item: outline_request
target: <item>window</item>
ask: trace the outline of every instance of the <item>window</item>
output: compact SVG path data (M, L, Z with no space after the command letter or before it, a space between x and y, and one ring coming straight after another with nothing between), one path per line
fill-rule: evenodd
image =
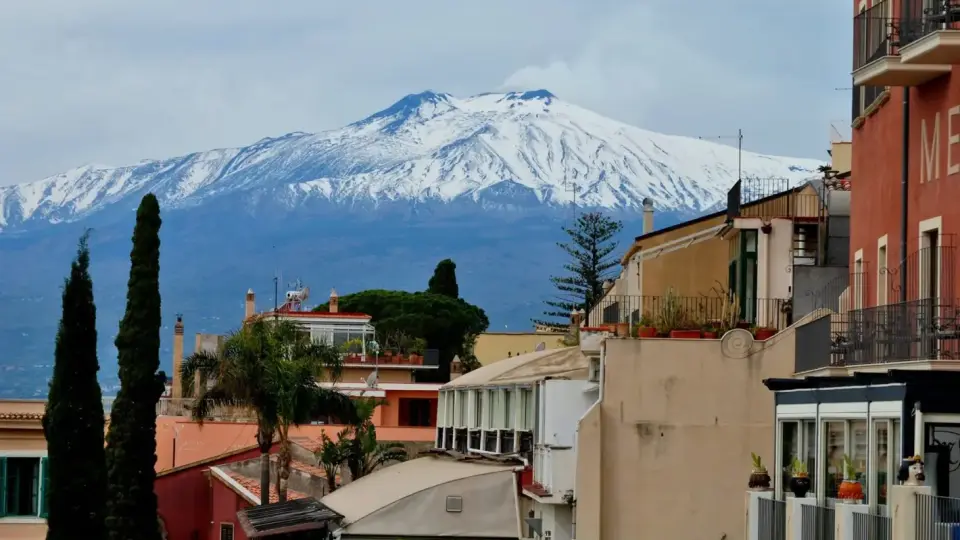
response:
M870 491L871 500L876 500L878 505L886 505L889 486L893 485L896 478L896 472L899 468L900 444L900 428L898 420L881 419L873 421L873 430L874 440L873 444L874 476L874 485L870 486L870 490L876 490L875 495Z
M398 414L398 425L406 427L426 427L431 425L431 400L423 398L400 398L398 403L399 407Z
M513 406L513 391L508 389L504 394L504 416L505 414L504 425L504 429L514 429L514 416L515 412Z
M778 490L782 491L788 488L792 473L792 466L795 458L805 463L812 483L815 482L817 446L817 423L813 420L803 420L801 421L789 421L781 422L781 444L780 463L781 471ZM812 488L816 487L812 484Z
M456 395L458 395L459 405L459 416L457 424L458 427L467 427L468 417L468 393L465 391L461 391Z
M220 540L234 540L234 525L231 523L220 523Z
M0 457L0 516L33 516L44 517L46 513L46 507L44 499L44 489L46 482L47 459L39 457Z
M474 398L475 406L473 419L470 428L477 428L482 427L482 423L484 411L484 390L476 390L474 393Z
M843 457L845 453L845 421L826 421L824 425L824 440L825 458L824 462L825 498L836 498L839 490L839 486L843 479Z
M852 293L853 298L851 310L852 309L858 310L863 308L863 293L864 273L863 250L859 250L855 253L854 272L851 294Z
M496 429L500 427L501 422L499 421L500 401L500 391L496 389L488 391L488 399L487 414L485 418L484 429Z

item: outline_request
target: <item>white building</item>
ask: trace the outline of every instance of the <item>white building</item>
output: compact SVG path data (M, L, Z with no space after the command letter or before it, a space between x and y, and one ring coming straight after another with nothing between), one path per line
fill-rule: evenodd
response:
M598 362L585 355L578 346L561 349L530 353L501 360L454 379L440 388L436 447L468 454L503 455L515 454L525 459L528 465L520 480L523 496L521 510L527 525L524 538L574 539L576 487L576 435L579 420L598 399Z

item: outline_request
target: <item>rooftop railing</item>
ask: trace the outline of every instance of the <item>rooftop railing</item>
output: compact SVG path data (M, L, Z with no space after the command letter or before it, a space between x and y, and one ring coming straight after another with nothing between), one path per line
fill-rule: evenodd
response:
M792 303L789 299L777 298L765 298L747 299L743 302L735 301L719 296L652 296L608 295L602 299L600 303L592 309L588 317L587 326L592 327L608 326L620 324L657 326L663 324L662 315L667 311L679 313L678 317L685 323L693 323L699 325L728 321L734 317L740 325L759 326L781 330L792 324ZM732 309L739 311L737 315L730 314Z

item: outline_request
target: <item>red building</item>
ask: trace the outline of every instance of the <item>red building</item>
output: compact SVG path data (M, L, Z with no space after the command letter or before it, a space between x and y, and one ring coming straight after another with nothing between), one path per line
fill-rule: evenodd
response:
M154 487L158 500L158 512L168 540L218 540L227 539L246 540L246 536L237 518L237 511L260 504L261 496L259 485L259 450L254 446L159 473ZM288 500L312 497L320 498L326 493L323 470L299 459L295 455L288 490ZM270 494L270 502L278 502L275 487Z
M859 277L850 293L864 306L935 298L936 305L956 304L953 284L956 278L955 236L960 227L960 137L960 77L953 79L952 64L960 64L960 14L952 4L919 0L853 0L854 34L852 184L850 247L850 269ZM907 157L906 252L901 250L903 157ZM908 119L905 127L904 98L908 98ZM906 273L906 289L899 282Z

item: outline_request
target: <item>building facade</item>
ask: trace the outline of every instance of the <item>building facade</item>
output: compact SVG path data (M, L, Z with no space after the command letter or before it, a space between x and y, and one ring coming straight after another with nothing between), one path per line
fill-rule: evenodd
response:
M0 400L0 538L15 540L42 540L46 535L44 494L47 454L47 446L41 423L45 408L45 402L40 400Z

